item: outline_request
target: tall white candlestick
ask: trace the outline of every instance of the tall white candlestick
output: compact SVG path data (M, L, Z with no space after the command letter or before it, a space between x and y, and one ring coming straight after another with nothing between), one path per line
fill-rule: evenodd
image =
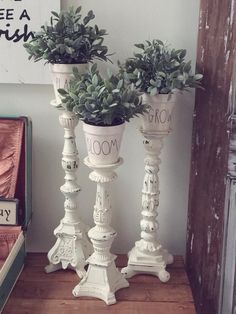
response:
M57 239L55 244L51 249L48 254L49 265L45 267L45 271L48 273L61 269L71 268L75 270L79 277L83 277L85 274L84 266L87 264L86 260L92 253L92 246L87 236L88 227L81 221L78 213L77 196L81 189L77 183L77 178L76 173L79 163L78 153L75 140L75 129L78 123L78 120L74 113L62 110L62 113L59 118L60 123L64 130L64 144L62 162L62 167L65 172L65 184L60 189L65 197L64 207L65 215L58 227L53 231Z
M97 183L96 203L95 203L93 216L95 225L88 233L94 248L94 252L88 260L89 266L86 276L81 281L74 289L73 293L76 297L83 296L90 296L102 299L109 305L116 303L115 292L118 290L129 286L129 284L124 277L118 270L115 265L116 256L110 253L110 249L113 241L117 234L115 230L110 226L112 213L111 214L110 191L110 183L118 177L113 170L119 166L122 162L121 158L116 164L96 166L90 163L88 158L85 159L85 164L94 170L89 176L91 180Z
M158 230L159 226L157 221L159 201L159 180L158 176L159 168L161 162L160 155L163 144L163 137L167 134L149 133L142 132L145 138L144 145L146 151L145 166L145 173L142 192L142 219L140 223L141 229L141 239L135 243L134 248L129 253L128 266L122 269L122 273L128 278L141 273L146 273L158 276L161 281L165 282L169 280L170 276L166 269L166 265L173 262L173 256L167 252L167 250L163 249L158 238Z

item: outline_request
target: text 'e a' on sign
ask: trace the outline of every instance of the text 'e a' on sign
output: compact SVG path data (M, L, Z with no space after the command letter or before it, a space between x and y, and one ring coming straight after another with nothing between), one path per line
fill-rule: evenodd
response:
M60 11L60 0L52 0L48 1L42 0L0 0L0 79L0 83L10 83L41 84L50 84L50 77L48 67L44 65L44 61L36 63L28 60L28 54L23 46L23 44L32 38L32 32L34 31L39 32L41 26L50 21L51 11Z

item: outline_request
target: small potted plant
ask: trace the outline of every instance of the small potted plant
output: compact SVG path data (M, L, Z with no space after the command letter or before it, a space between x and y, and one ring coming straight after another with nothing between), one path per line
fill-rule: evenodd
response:
M148 41L147 42L134 45L142 51L139 53L135 53L133 58L130 58L126 60L124 65L120 66L120 70L126 78L127 81L134 84L137 89L142 93L142 98L144 103L148 103L150 106L148 113L143 116L142 123L142 130L146 132L161 132L168 133L171 129L172 112L176 99L176 91L184 91L190 88L196 88L201 87L202 74L192 74L191 69L191 61L185 62L186 50L184 49L178 49L180 50L171 49L159 40L153 40L152 42Z
M62 102L68 111L74 111L78 118L83 120L83 130L84 130L89 159L92 164L100 165L107 164L113 164L117 162L119 158L119 153L123 131L125 125L125 121L129 122L130 119L146 112L148 106L142 103L138 92L132 86L126 85L121 74L109 74L107 78L103 78L98 71L96 63L94 64L88 73L80 74L76 68L74 70L74 77L69 84L68 90L63 89L59 89L59 92L62 96Z
M106 30L102 29L99 29L97 25L91 26L88 24L96 17L91 9L83 19L81 13L81 5L75 9L73 7L66 11L59 13L52 11L52 14L49 25L43 25L40 32L35 32L34 37L30 42L23 44L29 54L29 59L32 59L36 62L40 60L44 60L49 63L52 74L55 95L57 104L61 103L60 97L57 91L60 88L66 88L72 74L72 68L77 66L80 72L83 73L87 71L88 63L93 61L95 59L106 61L108 60L108 48L103 43Z

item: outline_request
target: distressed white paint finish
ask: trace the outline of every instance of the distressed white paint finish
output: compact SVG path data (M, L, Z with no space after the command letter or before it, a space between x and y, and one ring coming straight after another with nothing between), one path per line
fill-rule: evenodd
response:
M208 226L207 237L207 254L211 253L210 252L211 246L211 226Z
M76 174L79 164L78 152L75 141L75 129L78 123L78 120L74 113L62 110L62 113L59 118L60 123L64 130L64 146L63 151L62 166L65 172L65 184L61 187L61 191L65 197L65 201L64 205L65 215L61 221L59 226L55 229L54 233L57 238L57 241L48 254L48 258L50 263L45 269L46 272L52 272L62 268L63 269L69 268L75 270L79 277L83 277L85 274L84 266L86 265L86 260L92 252L92 247L87 237L87 233L88 227L80 220L78 213L78 207L76 198L80 190L80 188L77 183L77 178Z
M115 230L110 226L112 213L111 213L110 190L110 183L118 177L114 171L122 162L121 157L117 163L108 165L97 165L91 164L88 157L85 160L85 164L93 170L89 177L93 181L97 183L96 203L95 203L93 215L95 226L87 233L93 244L94 252L88 259L89 267L86 275L76 287L74 288L73 293L75 297L84 296L91 296L101 299L109 305L116 303L115 292L118 290L129 286L128 282L115 266L115 261L116 256L110 253L110 249L113 241L117 234Z
M167 130L165 135L161 129L161 133L147 133L143 132L144 140L144 146L146 151L145 166L145 173L142 192L142 219L140 223L141 229L141 240L137 241L134 248L129 253L128 266L122 269L122 273L124 273L127 279L137 274L144 273L155 275L163 282L167 282L171 276L166 270L166 265L173 263L173 257L167 250L163 249L158 238L158 228L159 228L157 220L159 201L159 180L158 176L159 168L161 162L160 157L161 151L163 147L163 137L168 134L170 130Z
M161 162L160 156L163 145L163 139L172 131L173 109L176 102L176 94L172 95L162 95L152 96L145 94L143 96L144 101L150 105L150 109L146 115L142 117L141 133L145 137L143 142L146 153L145 164L145 173L142 191L142 219L140 223L141 229L141 240L137 241L134 247L129 253L128 266L122 269L122 273L128 278L140 273L148 273L157 276L163 282L167 282L170 276L166 269L166 265L173 263L173 257L168 251L163 248L158 237L158 232L159 226L157 221L159 201L159 169Z
M194 234L193 233L191 237L191 241L190 250L192 254L193 246L194 238Z

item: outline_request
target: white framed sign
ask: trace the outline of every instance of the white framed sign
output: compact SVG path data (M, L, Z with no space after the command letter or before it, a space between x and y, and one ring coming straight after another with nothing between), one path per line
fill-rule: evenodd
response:
M48 1L42 0L0 0L0 83L14 83L37 84L47 84L51 82L49 74L48 67L44 65L44 61L35 63L28 60L28 54L23 46L23 44L32 38L32 31L39 31L41 25L50 20L51 11L60 11L60 0L52 0Z
M6 199L2 200L1 198L0 203L0 225L16 225L17 223L17 219L18 207L19 201L16 199Z

